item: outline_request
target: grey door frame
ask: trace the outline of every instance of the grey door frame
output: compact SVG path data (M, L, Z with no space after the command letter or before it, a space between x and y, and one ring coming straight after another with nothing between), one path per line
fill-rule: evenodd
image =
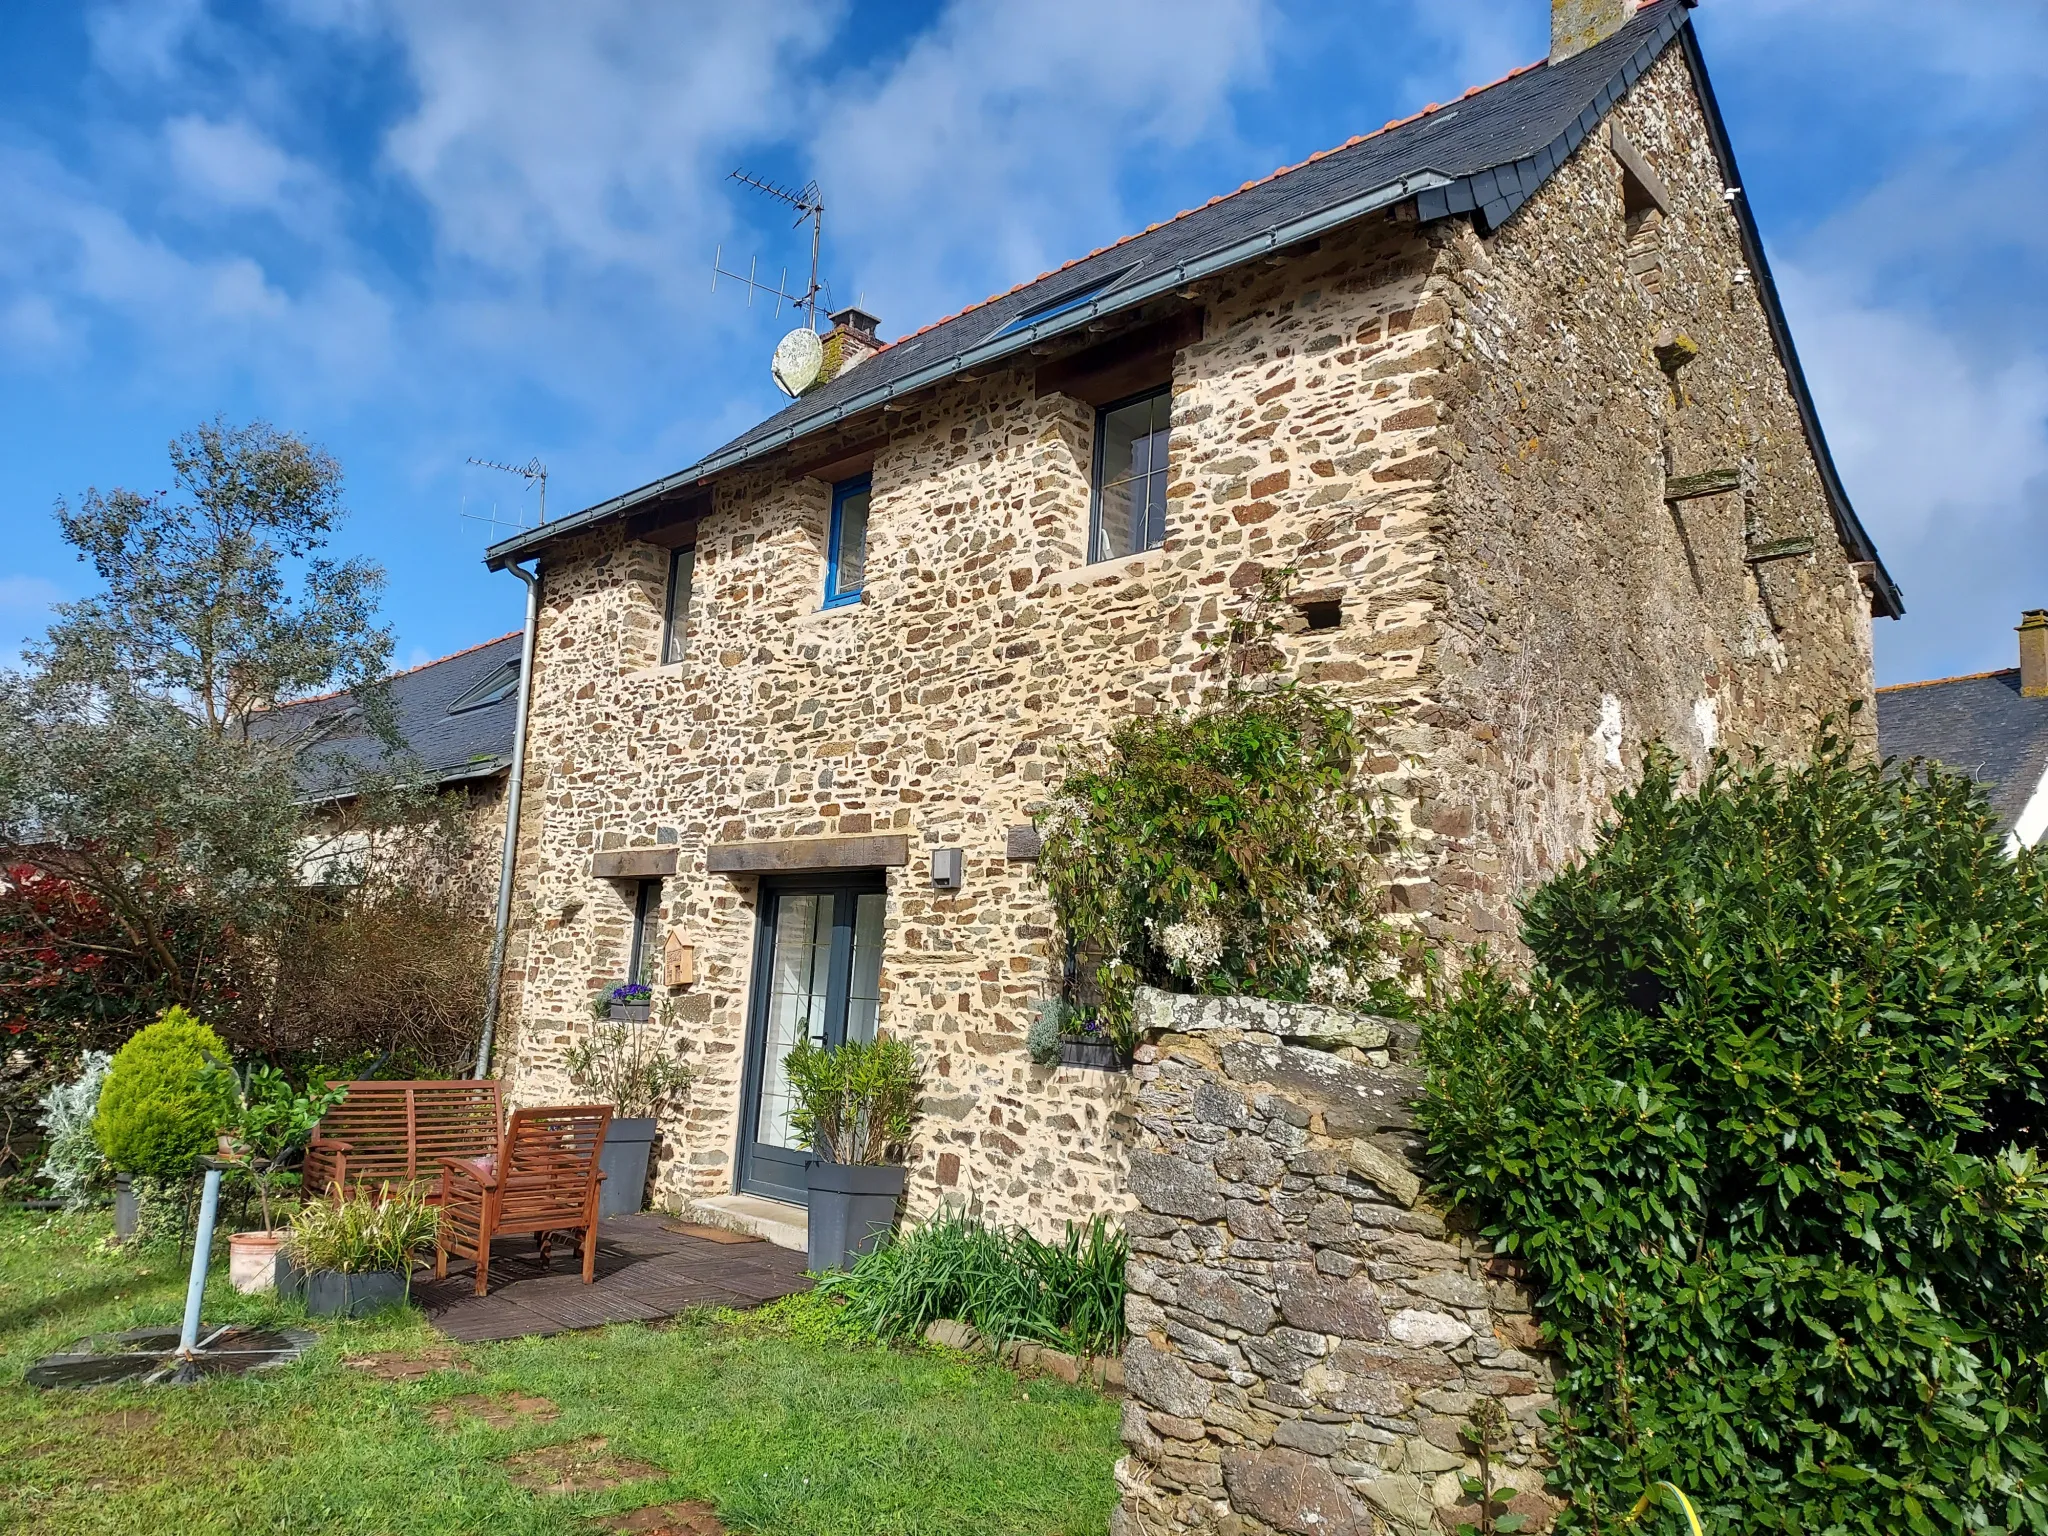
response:
M801 1149L779 1148L758 1142L754 1135L765 1077L765 1060L775 941L782 897L788 894L831 894L835 897L823 1035L814 1028L811 1039L834 1049L845 1041L851 985L854 926L860 894L887 893L886 871L876 868L762 877L757 896L754 946L734 1173L734 1191L799 1204L807 1204L805 1166L813 1155Z

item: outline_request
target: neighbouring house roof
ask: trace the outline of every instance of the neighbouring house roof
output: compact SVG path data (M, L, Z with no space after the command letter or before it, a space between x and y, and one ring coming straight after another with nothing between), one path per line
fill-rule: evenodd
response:
M2018 668L1944 679L1879 688L1876 694L1879 747L1885 758L1930 758L1985 783L2003 828L2024 846L2033 846L2048 827L2048 698L2023 698Z
M1412 198L1423 222L1469 213L1488 232L1509 218L1596 128L1631 85L1674 43L1682 46L1693 72L1752 271L1846 549L1871 567L1875 610L1893 618L1903 614L1902 600L1849 502L1827 447L1715 100L1688 14L1695 0L1654 0L1609 39L1556 65L1544 61L1275 172L900 339L683 470L492 546L485 555L493 569L533 553L554 539L704 484L712 477L881 408L886 402L1061 337L1080 334L1091 322L1172 297L1187 285Z
M440 787L492 775L510 766L517 706L522 634L515 632L394 675L387 683L395 725L418 766ZM346 798L367 772L398 771L410 765L392 761L384 742L368 730L354 697L344 692L288 703L269 713L259 728L269 733L285 730L307 734L300 755L301 788L310 801Z

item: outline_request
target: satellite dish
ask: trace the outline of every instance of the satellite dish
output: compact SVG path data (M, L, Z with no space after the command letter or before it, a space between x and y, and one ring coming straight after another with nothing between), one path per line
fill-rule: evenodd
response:
M771 364L771 373L775 383L783 392L793 398L797 397L817 381L824 362L824 347L815 332L808 328L800 328L789 333L777 344Z

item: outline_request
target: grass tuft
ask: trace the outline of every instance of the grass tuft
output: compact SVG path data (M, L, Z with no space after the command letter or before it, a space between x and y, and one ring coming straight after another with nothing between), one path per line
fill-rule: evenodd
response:
M967 1322L997 1344L1020 1339L1084 1353L1117 1353L1124 1343L1124 1269L1129 1247L1125 1235L1098 1215L1084 1228L1069 1224L1062 1240L1050 1244L1020 1229L995 1227L952 1214L912 1229L857 1260L851 1271L822 1280L818 1294L844 1300L844 1326L883 1340L918 1337L931 1322L948 1317Z

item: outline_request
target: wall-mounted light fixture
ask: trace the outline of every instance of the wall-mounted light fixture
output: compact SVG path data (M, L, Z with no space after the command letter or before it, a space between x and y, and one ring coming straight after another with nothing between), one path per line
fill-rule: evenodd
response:
M963 883L963 850L957 846L933 849L931 861L931 884L937 889L959 890Z

